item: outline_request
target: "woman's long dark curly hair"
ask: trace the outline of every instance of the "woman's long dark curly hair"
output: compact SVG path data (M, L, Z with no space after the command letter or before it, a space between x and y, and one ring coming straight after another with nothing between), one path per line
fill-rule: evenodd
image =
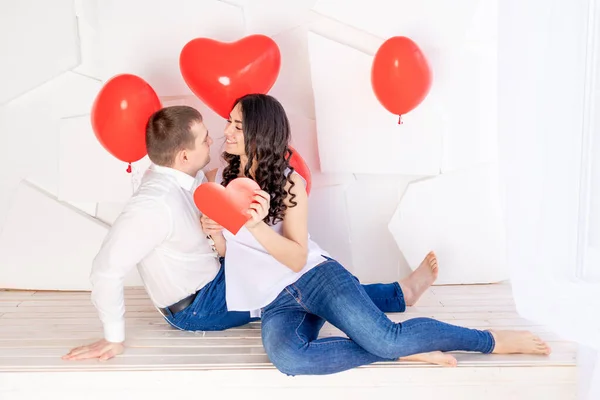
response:
M269 213L264 221L272 225L282 220L288 207L284 200L290 195L290 207L296 206L295 195L291 191L295 184L291 179L291 175L294 170L289 161L293 153L288 146L291 136L289 121L283 107L274 97L263 94L249 94L236 100L232 109L239 103L241 108L245 149L245 153L248 158L248 162L243 171L243 175L256 181L261 188L271 195ZM225 152L221 155L227 164L223 171L223 187L239 176L241 163L239 155L233 155ZM255 164L257 165L254 177L250 172ZM288 192L285 188L288 181L291 185ZM291 170L287 175L286 169Z

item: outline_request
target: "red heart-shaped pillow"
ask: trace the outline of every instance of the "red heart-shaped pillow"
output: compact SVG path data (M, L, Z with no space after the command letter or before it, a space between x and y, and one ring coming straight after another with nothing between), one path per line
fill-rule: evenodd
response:
M204 183L197 188L194 193L194 201L198 209L205 215L216 222L235 235L248 220L250 218L247 212L253 200L256 190L260 190L259 185L251 179L242 177L234 179L225 187L214 182L210 182Z

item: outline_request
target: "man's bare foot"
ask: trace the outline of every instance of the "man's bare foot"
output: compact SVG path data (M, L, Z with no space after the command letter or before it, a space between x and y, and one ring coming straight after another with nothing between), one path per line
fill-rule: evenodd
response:
M434 282L437 278L438 274L438 265L435 253L432 250L425 258L417 269L411 273L408 277L400 281L399 283L403 292L406 305L410 306L414 305L421 296Z
M434 352L422 353L413 355L399 358L400 361L417 361L422 362L449 367L456 367L457 363L456 358L449 354L444 353L440 351L432 351Z
M532 354L549 355L551 351L550 347L545 342L535 335L528 331L516 331L504 330L490 331L495 340L494 354Z

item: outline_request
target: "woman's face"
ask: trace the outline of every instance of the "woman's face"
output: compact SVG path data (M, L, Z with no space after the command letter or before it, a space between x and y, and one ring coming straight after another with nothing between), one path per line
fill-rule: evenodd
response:
M226 140L225 147L225 152L232 155L245 155L245 149L243 129L243 124L241 108L241 104L237 103L231 112L224 132Z

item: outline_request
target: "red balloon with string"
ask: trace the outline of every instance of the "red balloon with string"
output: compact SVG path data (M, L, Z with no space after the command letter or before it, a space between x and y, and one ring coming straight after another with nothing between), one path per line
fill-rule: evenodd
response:
M425 99L431 87L432 81L432 71L425 56L415 42L406 37L396 36L385 41L377 51L373 60L371 72L371 82L374 93L379 102L390 112L399 116L399 125L402 121L401 117L415 108Z
M145 135L145 128L150 116L161 108L161 103L156 93L148 83L138 76L129 74L122 74L113 77L105 83L95 99L91 112L91 124L97 139L106 150L116 158L129 164L126 172L131 172L131 163L139 160L147 154Z

